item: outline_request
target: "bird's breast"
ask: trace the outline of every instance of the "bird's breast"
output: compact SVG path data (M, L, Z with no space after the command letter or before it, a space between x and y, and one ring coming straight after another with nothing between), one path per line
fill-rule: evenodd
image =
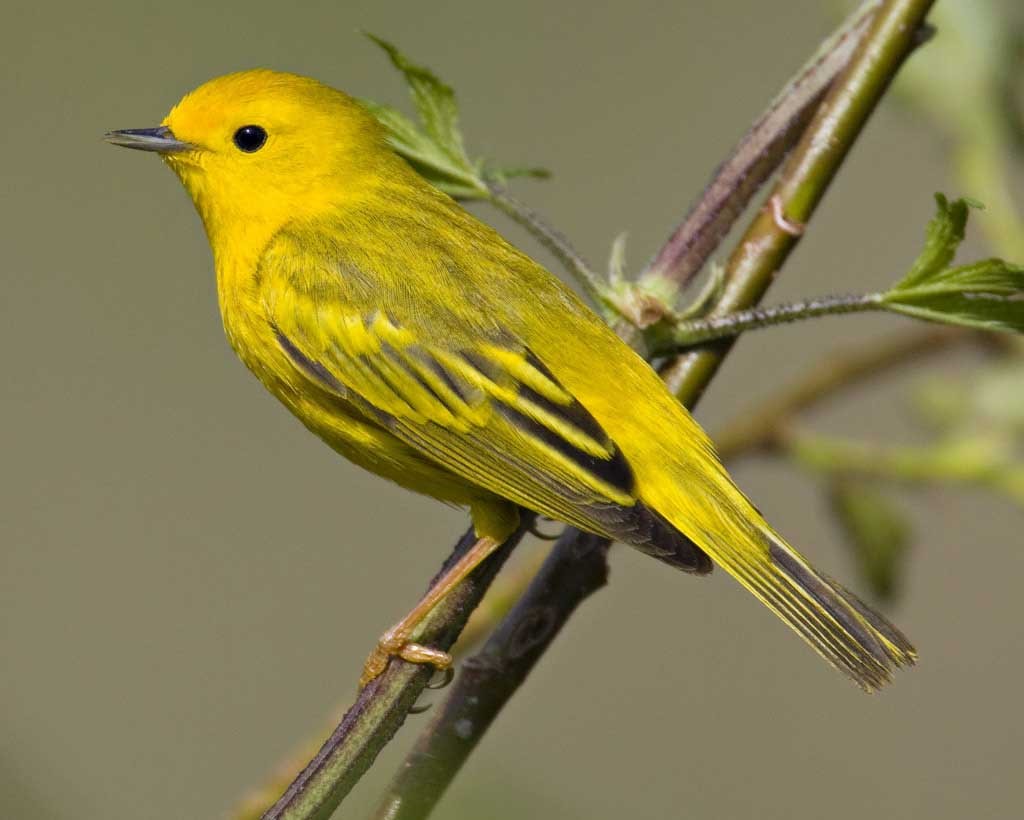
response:
M277 343L272 326L253 287L254 277L217 266L218 300L223 326L229 344L244 364L264 385L272 393L287 403L287 395L295 390L288 377L289 371L287 359Z

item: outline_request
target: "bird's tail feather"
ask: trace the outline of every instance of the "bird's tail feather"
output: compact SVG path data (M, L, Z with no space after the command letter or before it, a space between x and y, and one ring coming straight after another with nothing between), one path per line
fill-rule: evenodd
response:
M794 630L829 663L845 673L867 691L872 691L888 683L896 667L913 664L917 656L914 648L898 629L841 585L817 571L765 523L759 527L751 522L747 533L754 544L738 544L714 537L697 541L714 559Z

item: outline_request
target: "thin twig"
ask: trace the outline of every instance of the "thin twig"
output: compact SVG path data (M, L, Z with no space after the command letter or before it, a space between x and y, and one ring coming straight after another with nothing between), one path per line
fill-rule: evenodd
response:
M881 444L810 433L785 436L784 447L790 456L805 467L831 476L865 478L908 484L939 483L954 483L979 487L1004 494L1019 504L1024 504L1024 467L1015 457L1014 447L1008 447L1006 436L979 433L948 441L942 446L925 446Z
M446 701L417 741L374 815L377 820L427 816L451 778L453 761L464 761L473 750L505 703L513 696L578 605L607 582L607 540L567 528L521 599L476 655L465 661Z
M781 173L780 180L769 199L777 199L782 214L790 222L806 225L874 108L909 52L921 41L919 31L934 0L886 0L872 20L869 34L860 42L851 61L826 96L805 133ZM801 237L781 228L773 212L762 208L730 257L725 291L713 314L719 315L742 310L758 303L778 271ZM683 354L661 369L669 388L678 394L698 396L707 385L733 342L725 340L697 353Z
M263 820L326 820L367 769L404 721L431 678L432 670L428 667L404 662L394 659L383 674L359 692L355 702L317 754L291 784L282 796L263 816ZM505 560L532 523L532 515L525 513L520 528L502 547L480 566L433 611L414 639L441 649L447 649L453 644L468 618ZM475 543L476 535L471 527L462 537L438 575Z
M573 246L565 235L549 223L538 213L508 193L504 185L492 180L487 180L487 187L490 194L490 201L513 220L525 228L547 248L567 269L581 285L593 303L603 312L607 313L607 285L601 275L596 272Z
M506 568L491 587L482 602L474 611L451 651L457 662L477 649L493 631L495 626L507 616L521 598L524 591L540 570L552 547L553 543L537 543L518 546L515 566ZM522 555L524 548L530 550L526 555Z
M806 224L876 104L913 45L913 37L932 4L932 0L890 0L883 4L847 69L827 97L785 169L775 192L789 220ZM423 735L376 815L389 820L419 820L429 815L486 727L515 690L489 695L476 681L459 681L449 696L442 714ZM770 216L761 215L754 220L727 266L727 287L717 308L723 313L746 309L758 303L799 238L782 230ZM730 347L726 345L681 356L667 372L671 385L683 404L693 407ZM497 630L483 651L496 666L486 679L489 686L507 675L520 682L529 672L540 654L511 661L507 636L520 634L525 629L524 610L516 609ZM592 592L583 585L541 589L536 581L527 592L537 607L547 606L549 612L572 613L584 593ZM452 723L454 716L472 729L472 743L450 743L458 734L458 725ZM556 559L572 579L577 560L564 555ZM553 635L561 625L559 621L546 627Z
M648 331L651 354L668 355L705 342L735 337L745 332L818 317L886 309L880 293L828 296L763 308L756 308L698 319L682 320L656 325Z
M781 163L809 122L822 98L849 59L880 3L876 0L863 3L827 40L781 91L738 144L728 159L719 168L698 201L648 266L640 280L641 287L657 287L658 280L669 280L676 289L683 289L698 273L755 193Z
M978 334L959 328L924 326L849 350L839 351L825 358L793 384L785 388L750 412L744 412L714 436L719 454L725 460L751 455L775 445L780 434L790 427L797 416L870 378L876 377L885 371L947 350L951 346L980 338Z

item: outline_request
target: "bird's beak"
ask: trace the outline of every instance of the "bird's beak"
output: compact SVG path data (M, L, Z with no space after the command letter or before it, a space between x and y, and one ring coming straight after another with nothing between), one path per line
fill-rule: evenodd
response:
M103 139L112 144L133 149L155 152L165 154L192 150L196 147L189 143L178 140L167 126L160 126L155 128L117 130L106 133Z

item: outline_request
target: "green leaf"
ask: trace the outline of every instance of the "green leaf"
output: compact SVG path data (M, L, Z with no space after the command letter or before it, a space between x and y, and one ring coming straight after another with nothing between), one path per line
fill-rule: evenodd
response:
M875 596L883 600L890 600L897 596L902 586L904 564L910 541L910 528L903 515L888 498L865 482L848 479L839 479L831 483L830 492L831 506L845 532L859 570Z
M389 142L396 152L412 164L420 174L437 187L458 198L480 198L486 194L482 183L477 175L452 161L448 154L440 149L436 143L405 116L393 108L364 99L360 102L377 117L387 131Z
M724 266L718 262L712 261L709 266L710 272L704 285L693 302L684 308L679 314L682 319L698 318L707 316L720 299L724 291L726 282L726 271Z
M959 244L963 241L968 212L968 202L964 199L958 199L950 203L942 193L935 193L937 212L928 225L924 248L912 266L907 276L898 284L897 288L907 287L927 280L943 270L952 262Z
M367 36L387 53L393 65L402 72L409 86L416 107L427 135L457 164L464 164L467 169L472 171L472 164L466 155L461 134L458 125L458 110L453 90L428 69L411 62L390 42L368 33Z
M547 178L551 174L545 168L491 165L470 159L466 152L458 121L458 108L453 90L428 69L410 61L391 43L368 32L366 36L385 51L392 63L403 75L410 89L420 122L416 123L392 107L363 99L362 104L377 117L387 131L389 144L430 182L456 199L485 199L489 197L488 181L503 183L515 177Z
M999 259L987 259L973 264L947 269L918 280L916 284L906 285L907 279L897 287L883 295L882 304L889 310L931 321L955 324L983 329L1024 333L1024 267L1013 265Z
M929 224L924 248L906 277L881 297L880 305L885 309L925 320L992 330L1024 332L1024 268L994 258L956 267L949 267L964 236L969 207L978 205L962 198L949 202L942 194L936 194L937 211Z
M427 146L432 146L428 138L403 114L391 107L364 98L359 101L366 108L378 119L388 132L389 140L394 147L407 151L423 150Z

